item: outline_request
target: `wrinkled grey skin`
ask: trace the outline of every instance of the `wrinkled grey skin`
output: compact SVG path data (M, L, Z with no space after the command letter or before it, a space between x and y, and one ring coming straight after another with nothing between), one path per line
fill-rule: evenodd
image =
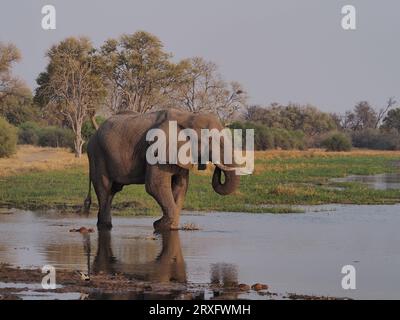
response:
M199 137L201 137L201 129L224 129L218 119L211 115L190 113L176 110L166 110L143 114L138 114L133 112L114 115L103 123L88 143L88 152L90 171L89 192L84 205L86 213L88 212L91 204L90 183L93 184L97 196L99 207L97 225L99 229L108 229L112 228L111 217L111 206L114 195L122 189L124 185L137 184L144 184L147 192L155 199L162 209L163 215L161 219L157 220L154 224L155 230L173 230L179 227L180 213L188 187L189 175L189 166L179 164L161 164L149 165L146 160L146 151L151 142L146 141L146 133L151 129L156 128L163 129L168 135L168 123L172 120L177 121L178 131L187 128L195 129ZM212 181L212 185L215 191L223 196L231 193L238 187L239 179L232 167L219 164L215 167ZM225 179L224 183L221 182L221 172L224 172ZM207 158L211 160L211 151ZM202 153L199 149L199 158Z

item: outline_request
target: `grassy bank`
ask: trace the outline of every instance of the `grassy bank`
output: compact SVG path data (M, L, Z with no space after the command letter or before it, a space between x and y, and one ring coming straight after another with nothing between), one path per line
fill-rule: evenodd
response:
M240 188L234 195L223 197L216 194L211 187L211 171L191 173L190 184L184 210L218 211L268 212L283 213L293 211L292 206L306 204L344 203L363 204L389 204L400 202L400 190L372 190L359 183L332 183L329 178L340 177L353 174L360 175L375 174L399 171L400 152L356 151L345 153L332 153L313 150L309 151L282 151L260 152L256 153L255 174L242 178ZM1 160L10 162L13 170L6 171L7 165L0 163L0 169L4 169L0 177L0 206L35 209L49 209L54 208L67 211L78 211L87 193L87 165L85 160L74 161L63 154L65 165L62 169L59 162L60 158L56 156L54 160L58 165L52 165L52 160L45 161L45 165L33 166L19 173L11 159ZM126 186L122 192L117 195L114 201L114 214L159 214L160 210L155 201L145 192L144 187L140 186ZM96 211L96 200L92 210Z

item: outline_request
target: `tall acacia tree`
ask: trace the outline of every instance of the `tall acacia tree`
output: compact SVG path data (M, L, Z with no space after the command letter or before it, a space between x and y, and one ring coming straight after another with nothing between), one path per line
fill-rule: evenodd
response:
M238 82L232 82L228 83L224 81L220 75L216 64L205 60L199 57L195 57L185 61L186 65L185 72L183 77L184 81L180 85L176 91L175 89L173 100L178 107L182 108L195 113L208 112L216 114L223 122L227 122L239 110L246 106L247 98L247 94Z
M13 64L19 62L21 58L20 52L16 46L12 44L0 43L0 115L7 119L7 121L14 125L18 125L23 122L35 118L37 110L33 107L32 100L32 93L31 91L22 80L12 74L12 68Z
M12 65L20 60L21 56L20 52L16 46L12 44L7 44L0 42L0 105L4 103L4 102L8 97L18 95L21 90L25 90L26 88L22 81L12 75Z
M155 108L167 107L169 97L172 93L180 84L182 80L182 75L186 65L185 62L176 64L171 61L171 55L165 52L162 43L156 36L144 31L139 31L135 33L121 36L118 40L113 39L107 40L100 50L102 62L102 71L103 77L107 86L107 106L112 113L129 110L144 113Z
M85 119L93 117L97 108L102 102L105 95L105 91L102 79L99 73L99 60L93 47L89 39L83 37L79 38L71 37L52 47L47 54L49 61L46 71L40 74L37 80L39 86L36 90L36 101L40 101L41 105L52 105L51 109L61 114L67 121L73 131L75 136L74 143L74 149L76 157L80 157L82 153L82 147L85 141L82 136L82 126Z

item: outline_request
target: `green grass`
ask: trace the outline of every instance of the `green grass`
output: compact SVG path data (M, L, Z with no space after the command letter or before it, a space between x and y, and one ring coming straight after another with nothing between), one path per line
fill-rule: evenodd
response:
M340 155L336 154L327 156L320 155L310 156L260 158L256 162L256 171L254 175L242 177L240 189L233 195L222 197L213 191L211 185L211 176L191 174L189 188L184 207L184 210L248 212L258 213L267 212L277 213L298 212L302 211L292 206L301 205L335 203L358 204L391 204L400 202L400 190L373 190L359 183L332 183L329 179L335 177L343 177L347 175L367 175L398 171L399 167L392 165L400 160L397 154ZM79 211L87 192L87 176L85 168L78 167L63 170L35 172L0 178L0 206L4 206L29 209L48 209L55 208L62 211ZM116 195L113 204L113 214L128 215L147 215L160 214L159 206L145 191L143 185L124 186L123 191ZM344 187L344 190L329 189L336 186ZM96 199L94 195L93 200L93 212L96 207Z

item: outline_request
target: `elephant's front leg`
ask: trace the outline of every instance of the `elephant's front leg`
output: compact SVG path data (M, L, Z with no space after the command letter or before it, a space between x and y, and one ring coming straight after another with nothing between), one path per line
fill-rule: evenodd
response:
M171 183L172 187L172 191L175 203L178 208L180 213L183 206L186 194L188 188L189 176L189 171L184 169L179 168L179 172L178 172L172 176L172 180Z
M187 182L188 175L187 172L185 178L179 174L180 170L167 165L153 165L146 168L146 191L153 196L162 209L163 217L154 223L154 228L157 230L171 230L179 228L179 217L187 187Z

